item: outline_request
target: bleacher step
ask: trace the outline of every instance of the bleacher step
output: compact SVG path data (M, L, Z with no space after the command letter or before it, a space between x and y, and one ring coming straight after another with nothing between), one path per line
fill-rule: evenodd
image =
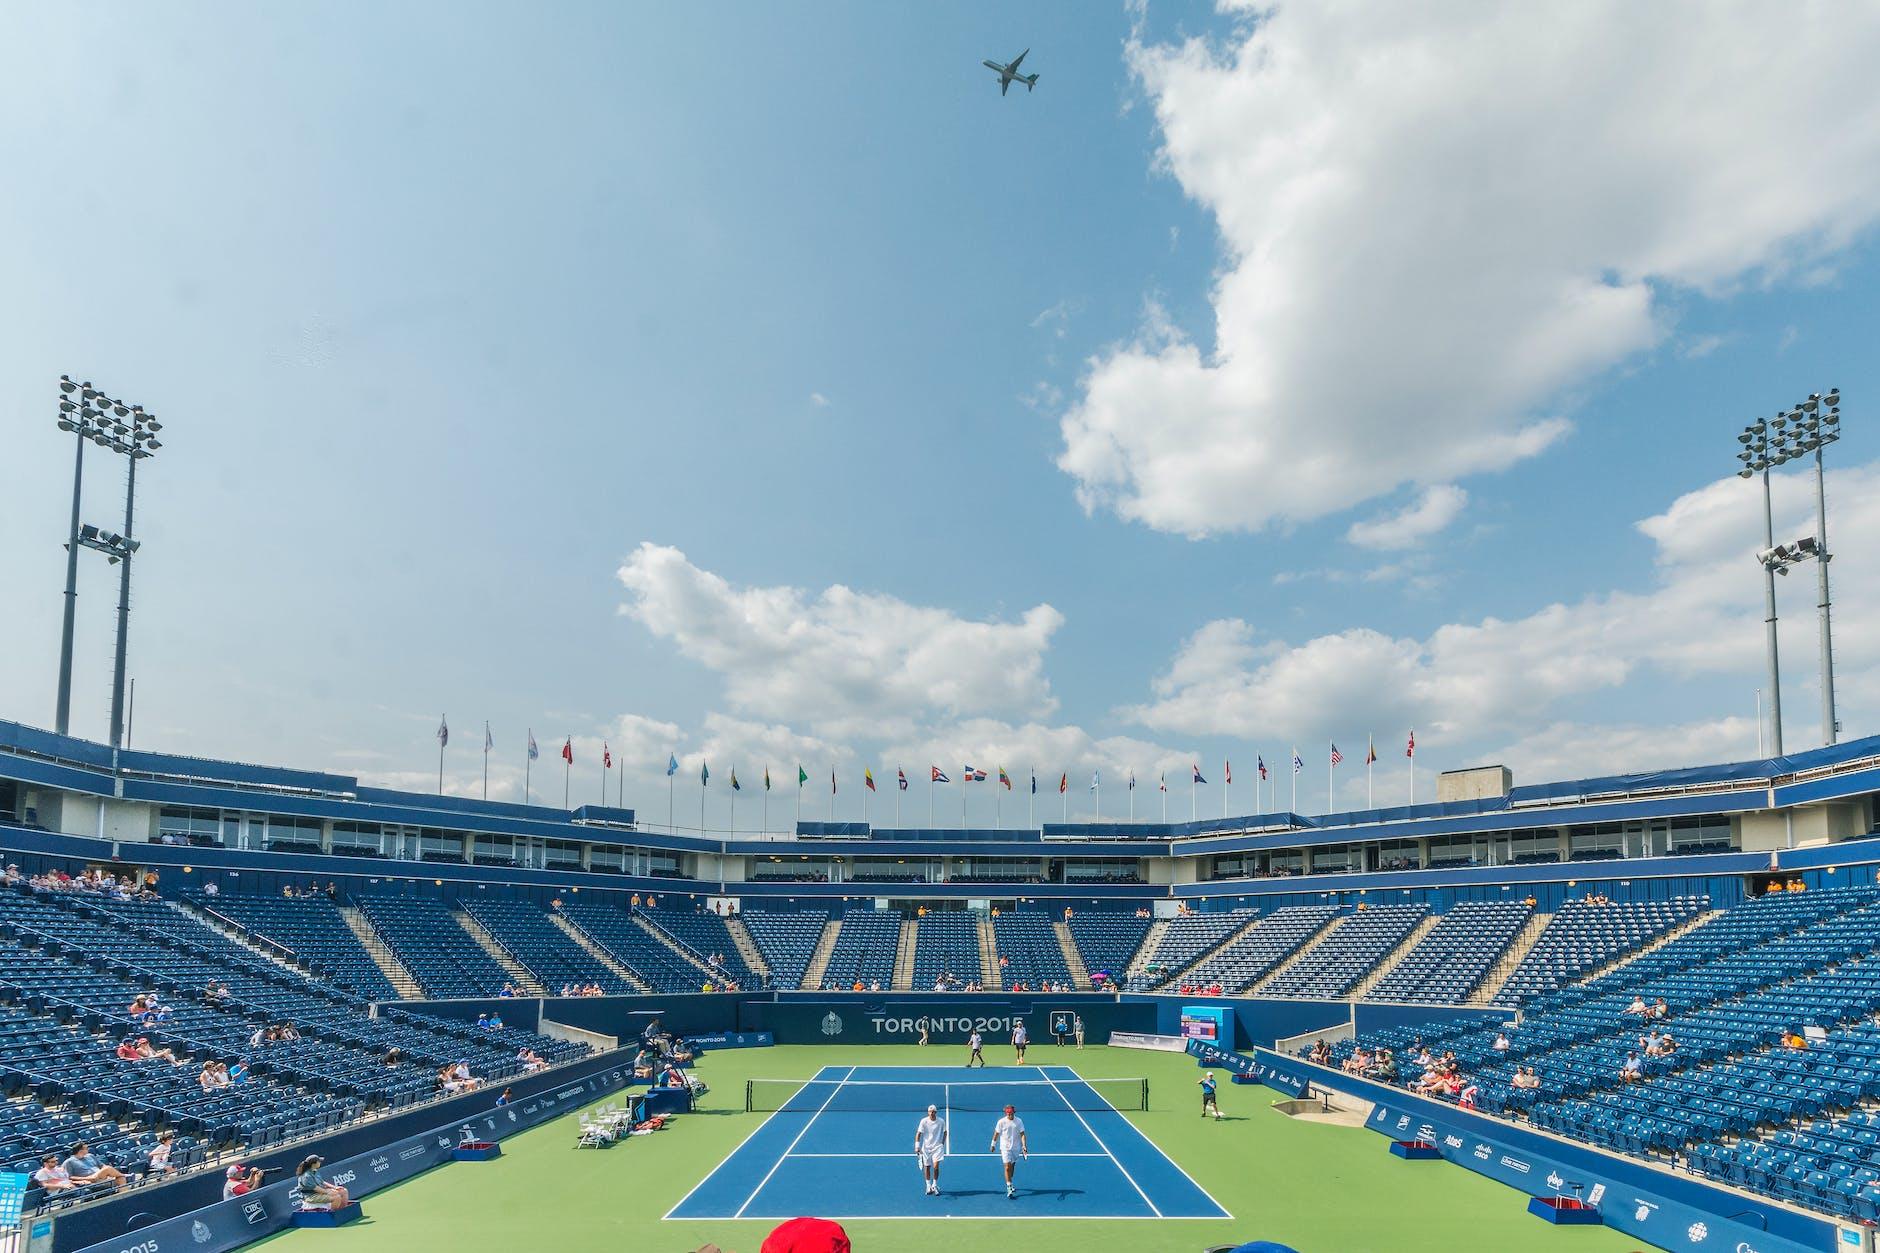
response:
M661 927L646 914L635 911L632 915L633 920L641 929L682 958L709 979L716 980L720 977L696 950Z
M1286 960L1282 962L1255 983L1242 991L1239 995L1256 996L1309 953L1340 929L1348 919L1357 916L1354 914L1340 914L1333 917L1329 922L1310 937Z
M805 989L815 990L822 987L830 958L833 952L841 926L839 914L828 919L812 951L811 959L805 969L801 985Z
M1087 971L1068 924L1056 920L1052 925L1068 970L1072 977L1072 986L1078 991L1088 991L1093 988Z
M915 950L917 941L918 921L912 917L903 920L898 942L891 986L895 991L907 991L912 989Z
M1526 958L1551 922L1553 914L1537 912L1528 921L1488 974L1465 1001L1472 1005L1486 1005L1494 1003L1501 990Z
M547 994L544 986L523 964L509 953L485 927L466 911L456 910L453 915L462 927L494 961L508 973L519 991L528 996L541 996Z
M239 945L284 970L311 981L316 979L310 972L281 954L276 948L257 941L255 935L218 914L193 908L181 900L169 899L166 904L195 924L205 927L219 936Z
M1144 975L1170 926L1170 919L1160 918L1153 921L1136 953L1132 957L1124 972L1124 987L1128 987L1138 978Z
M1442 916L1433 913L1420 921L1409 936L1380 960L1373 968L1350 992L1347 999L1355 1001L1362 1000L1428 936L1442 920Z
M424 999L425 995L417 980L379 936L357 906L338 906L338 912L360 943L365 952L370 956L402 999Z
M989 915L981 913L976 920L977 937L982 972L981 985L988 991L1004 990L997 946L996 931Z
M650 992L650 986L636 974L629 970L558 911L549 911L550 922L570 937L583 951L598 961L629 987L640 993Z
M767 981L770 977L770 970L755 942L741 918L733 914L725 919L726 927L741 958L747 967Z

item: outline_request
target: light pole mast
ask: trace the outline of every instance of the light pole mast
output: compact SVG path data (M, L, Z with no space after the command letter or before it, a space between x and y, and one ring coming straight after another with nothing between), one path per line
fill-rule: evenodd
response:
M1739 442L1746 445L1737 458L1744 463L1738 475L1745 478L1761 473L1765 507L1765 549L1759 559L1765 574L1765 620L1768 681L1770 696L1770 742L1773 755L1783 755L1783 743L1779 669L1779 648L1775 591L1776 567L1767 556L1774 550L1772 503L1769 470L1774 463L1769 440L1769 423L1759 419L1738 435Z
M72 670L74 649L77 565L79 542L83 460L86 441L98 433L93 421L102 416L91 407L99 395L88 382L79 385L63 374L59 381L60 390L58 427L62 430L76 434L73 488L67 551L67 564L54 730L61 735L69 734Z

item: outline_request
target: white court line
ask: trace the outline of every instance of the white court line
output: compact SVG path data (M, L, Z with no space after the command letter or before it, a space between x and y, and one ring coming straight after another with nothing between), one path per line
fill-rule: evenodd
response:
M1078 1120L1123 1176L1138 1193L1149 1207L1157 1219L1163 1217L1160 1210L1133 1178L1122 1164L1108 1148L1076 1107L1057 1087L1056 1082L1047 1077L1047 1082ZM1117 1113L1112 1105L1111 1111ZM1082 1082L1081 1078L1077 1081Z
M780 1111L774 1111L743 1138L736 1147L682 1197L662 1218L667 1221L687 1221L683 1219L675 1219L674 1215L695 1193L728 1165L755 1136L759 1134ZM826 1066L818 1070L816 1078L820 1079L823 1073L834 1068Z
M857 1067L851 1066L842 1080L838 1080L824 1101L805 1123L757 1186L733 1215L734 1219L743 1217L745 1211L767 1184L816 1120L828 1107L837 1093L841 1091L842 1082L853 1075Z
M786 1155L795 1160L834 1158L845 1159L903 1159L912 1155L904 1152L882 1153L856 1153L795 1153ZM1084 1153L1064 1152L1029 1154L1030 1158L1088 1158L1101 1159L1111 1157L1107 1152ZM995 1152L979 1153L955 1153L949 1152L945 1154L946 1161L961 1158L980 1158L997 1159L1001 1155Z
M1230 1219L1234 1216L1158 1144L1111 1106L1111 1111L1121 1118L1125 1126L1140 1138L1167 1163L1172 1166L1204 1197L1220 1211L1220 1215ZM1071 1067L1060 1067L1065 1070L1078 1082L1087 1082Z

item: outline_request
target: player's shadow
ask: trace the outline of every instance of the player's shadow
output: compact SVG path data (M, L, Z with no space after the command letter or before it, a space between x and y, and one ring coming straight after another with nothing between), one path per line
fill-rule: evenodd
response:
M1061 1203L1072 1197L1079 1197L1085 1195L1083 1189L1030 1188L1020 1187L1016 1189L1018 1198L1035 1197L1055 1198ZM945 1196L956 1197L1003 1196L1003 1189L946 1189Z

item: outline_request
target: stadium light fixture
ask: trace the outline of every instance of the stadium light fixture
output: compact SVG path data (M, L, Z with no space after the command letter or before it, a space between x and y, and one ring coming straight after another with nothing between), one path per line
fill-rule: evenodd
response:
M1777 454L1771 443L1771 423L1759 418L1737 435L1744 448L1737 455L1742 464L1737 474L1742 478L1762 475L1765 510L1765 543L1759 555L1759 564L1763 567L1765 587L1765 626L1768 681L1770 692L1771 744L1775 755L1782 756L1783 750L1779 671L1779 651L1775 589L1776 568L1768 559L1775 549L1769 471Z
M76 435L75 459L55 727L59 734L69 734L76 601L77 551L82 546L103 553L110 564L121 566L111 713L111 745L121 747L124 729L126 664L131 558L142 545L132 538L137 463L153 455L162 445L154 437L162 425L139 405L130 405L107 396L88 381L79 383L60 375L57 428ZM84 446L89 441L129 460L123 534L108 532L80 523Z

